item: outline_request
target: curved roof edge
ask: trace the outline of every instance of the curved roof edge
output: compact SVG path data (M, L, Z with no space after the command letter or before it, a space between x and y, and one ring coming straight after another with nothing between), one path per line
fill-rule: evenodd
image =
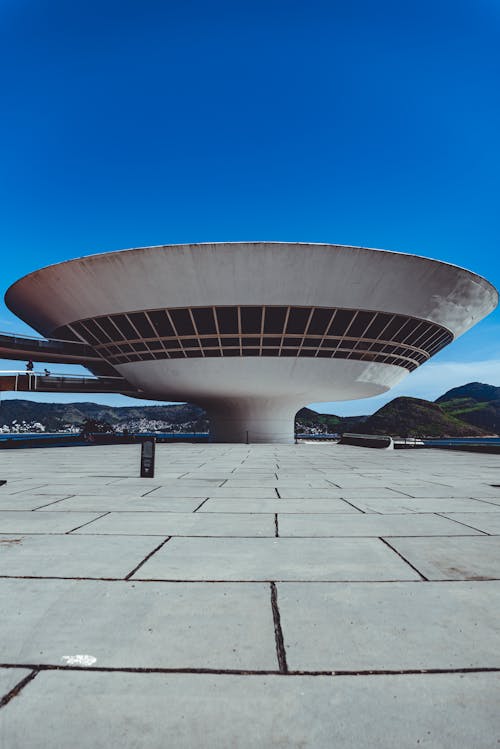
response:
M346 245L321 242L304 242L265 240L257 241L209 242L167 244L168 245L155 245L121 249L89 254L51 264L35 270L23 276L10 285L3 296L7 307L11 309L8 298L10 294L18 285L41 272L60 267L72 263L124 253L139 253L148 250L176 248L192 248L209 246L254 245L288 245L310 247L325 247L360 250L372 253L395 254L433 262L459 270L467 274L482 286L496 294L497 306L500 298L499 292L494 285L481 275L459 265L434 258L427 257L416 253L359 246L355 245Z

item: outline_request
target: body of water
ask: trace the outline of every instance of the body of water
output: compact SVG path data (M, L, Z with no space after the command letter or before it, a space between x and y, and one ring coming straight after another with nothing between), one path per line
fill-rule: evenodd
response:
M78 434L70 433L9 433L0 435L0 442L11 441L36 442L38 447L43 441L52 446L64 446L91 445L96 443L88 440L80 439ZM424 445L429 447L470 445L500 445L500 437L493 437L483 438L471 437L469 438L423 439ZM132 434L128 436L138 439L152 437L163 441L180 439L209 441L209 436L208 432L192 433L165 433L145 432ZM339 434L302 434L296 436L300 439L317 440L337 439Z
M500 445L500 437L491 437L483 438L471 437L469 438L459 438L437 439L423 439L424 444L430 446L449 445L474 444L487 445L491 444L496 445Z

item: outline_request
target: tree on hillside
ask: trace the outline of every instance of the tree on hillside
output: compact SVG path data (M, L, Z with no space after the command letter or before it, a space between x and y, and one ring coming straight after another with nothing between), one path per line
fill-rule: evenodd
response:
M88 418L83 420L82 428L80 434L82 436L87 436L93 434L109 434L114 432L113 426L108 422L96 419Z

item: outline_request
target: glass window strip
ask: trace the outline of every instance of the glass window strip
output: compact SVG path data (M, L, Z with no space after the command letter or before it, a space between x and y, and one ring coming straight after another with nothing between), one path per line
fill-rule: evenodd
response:
M212 308L214 318L215 326L217 334L217 338L219 346L219 353L221 357L222 355L222 351L220 337L220 332L218 322L218 318L216 312L216 308L214 305Z
M74 335L78 337L79 341L83 342L84 344L88 345L88 342L83 338L81 334L77 332L74 327L70 324L66 326Z
M196 323L194 318L192 309L188 307L188 312L192 323L194 332L197 337L196 339L201 350L201 354L203 358L204 357L204 353L203 348L199 339L198 334Z
M411 328L407 336L400 342L403 344L407 344L410 340L412 346L416 335L419 334L424 324L424 321L420 321L415 327Z
M305 327L303 336L302 341L299 347L299 351L298 355L300 356L304 343L304 341L306 337L308 332L309 326L311 322L313 314L314 313L316 308L312 307L310 310Z
M241 308L239 305L237 308L237 323L238 327L239 345L239 353L241 357L242 355L241 338L242 333L241 318Z
M413 342L412 340L412 345L419 346L421 342L425 342L427 338L433 331L432 324L427 321L423 321L423 329L420 331L420 335Z
M89 336L90 341L87 341L90 345L94 345L91 341L93 340L97 341L97 345L101 344L101 343L91 331L86 323L82 322L79 322L80 326L84 329L85 333ZM88 322L90 321L85 321Z
M318 347L318 351L316 352L316 356L318 356L318 352L320 349L322 345L325 338L327 337L331 327L334 321L337 311L336 307L335 309L332 310L332 315L327 325L323 336L322 337Z
M175 335L178 339L179 335L178 332L175 326L172 318L170 314L168 309L165 309L164 311Z
M239 356L244 356L247 349L251 349L251 355L273 355L272 349L279 343L277 354L284 352L287 357L294 348L299 356L304 349L308 356L333 356L350 359L391 361L396 357L406 357L408 363L424 361L452 340L453 336L445 328L429 321L406 318L402 315L374 312L367 323L365 315L370 311L334 308L287 306L261 306L260 318L255 305L243 322L241 306L217 308L221 310L233 310L238 324L238 335L220 332L216 307L198 309L211 310L216 333L205 334L203 344L192 307L179 308L194 332L191 336L179 335L169 309L142 311L144 319L143 331L159 332L149 313L163 314L175 337L157 337L141 336L138 326L130 316L137 313L122 313L113 319L109 316L79 321L67 326L74 336L92 347L105 360L112 358L107 344L142 344L152 356L168 358L169 346L181 346L175 355L185 356L184 348L193 355L205 356L205 350L214 349L221 353L227 348L233 356L236 348ZM331 313L324 334L308 333L317 310ZM367 333L378 315L384 315L385 324L376 338L366 339ZM348 323L343 335L332 335L339 309ZM265 332L267 310L277 309L277 315L270 324L275 333ZM292 324L291 315L294 310L307 310L307 319L297 313ZM129 334L124 341L124 332L118 326L121 319ZM110 329L117 331L117 341L110 340ZM188 337L196 338L197 346L189 345ZM134 354L123 352L120 357L130 359ZM363 330L355 325L362 315ZM324 314L318 318L319 326L323 325ZM235 344L228 347L230 337L235 339ZM303 333L291 333L304 327ZM252 317L257 330L253 331ZM213 328L207 316L207 325ZM158 316L155 322L162 322ZM286 332L291 323L292 329Z

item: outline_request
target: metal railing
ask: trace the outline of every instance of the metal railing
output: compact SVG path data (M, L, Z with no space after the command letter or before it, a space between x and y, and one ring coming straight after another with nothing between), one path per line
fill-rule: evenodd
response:
M18 350L35 350L60 354L66 353L70 356L78 356L82 358L86 358L101 359L100 355L95 352L91 346L85 342L60 339L56 338L45 338L27 335L14 334L0 331L0 346L4 348L11 348L13 353Z
M39 391L38 383L43 381L45 391L47 388L56 390L67 383L73 386L79 385L85 388L97 385L103 385L103 390L107 384L111 389L119 383L123 383L123 388L116 387L113 392L119 392L123 389L128 390L133 390L129 383L121 377L108 376L104 377L99 377L68 373L62 373L47 371L24 370L0 370L0 377L4 376L14 376L14 391L26 391L26 388L20 389L20 378L27 378L27 391Z

